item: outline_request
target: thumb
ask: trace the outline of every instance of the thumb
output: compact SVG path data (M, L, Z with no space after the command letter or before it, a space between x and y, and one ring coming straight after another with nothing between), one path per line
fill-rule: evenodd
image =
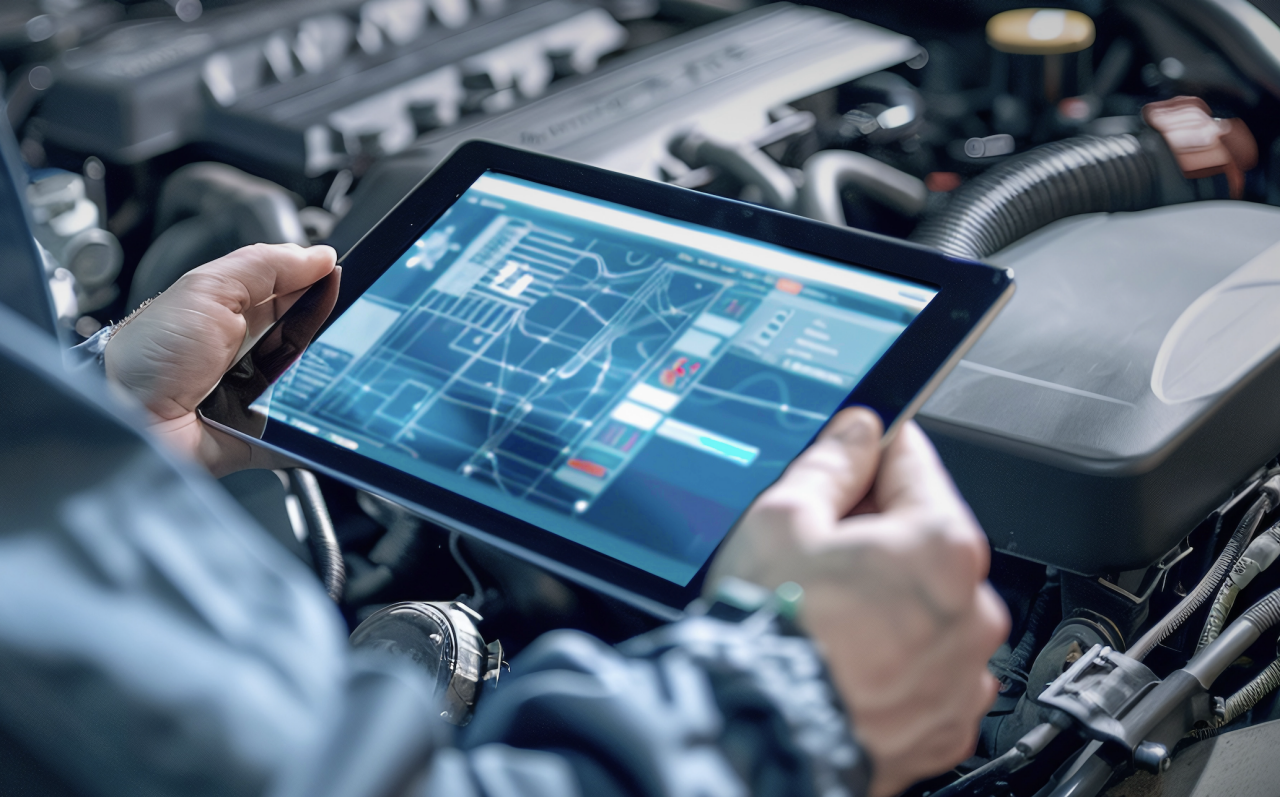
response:
M842 411L831 420L812 445L793 462L774 486L769 489L770 497L795 505L807 505L815 511L832 512L832 520L843 518L867 495L878 471L880 459L880 441L884 430L877 413L863 407L854 407Z
M333 270L336 259L336 251L328 246L301 247L295 244L256 244L242 248L193 270L190 275L209 275L215 278L208 282L196 282L209 297L224 304L234 313L243 314L277 297L284 297L309 286ZM174 291L193 288L189 280L186 286L181 281L174 286Z

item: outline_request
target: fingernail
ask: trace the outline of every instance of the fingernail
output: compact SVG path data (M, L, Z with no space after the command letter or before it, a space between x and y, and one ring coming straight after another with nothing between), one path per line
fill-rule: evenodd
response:
M882 433L882 425L877 414L866 407L854 407L842 411L835 416L828 425L828 432L846 444L869 444L878 440Z

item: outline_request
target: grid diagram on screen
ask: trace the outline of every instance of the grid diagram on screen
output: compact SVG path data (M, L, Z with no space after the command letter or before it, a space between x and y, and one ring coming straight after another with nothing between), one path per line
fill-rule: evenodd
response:
M410 456L439 461L453 451L461 473L489 481L506 493L581 512L665 420L664 435L677 435L686 430L663 416L725 349L719 333L739 327L732 318L706 313L732 284L649 252L598 238L588 240L500 212L462 250L449 270L403 302L366 294L342 319L348 329L325 335L277 389L274 402L364 433ZM419 270L423 282L460 233L456 225L421 240L402 261L404 271ZM719 452L746 461L754 455L751 447L712 439ZM646 401L617 400L633 391ZM742 300L725 303L732 314L742 306ZM381 341L367 346L376 332Z
M689 578L750 501L802 448L929 299L932 291L874 275L820 264L760 244L507 178L485 177L470 189L332 323L263 401L271 418L520 516L538 520L536 506L566 520L555 531L681 584Z

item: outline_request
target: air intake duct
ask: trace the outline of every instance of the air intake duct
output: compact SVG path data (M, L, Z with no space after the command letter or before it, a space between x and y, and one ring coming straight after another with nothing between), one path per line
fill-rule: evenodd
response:
M1173 156L1158 134L1148 130L1139 135L1081 136L1040 146L994 167L958 189L941 211L922 222L909 239L957 257L981 260L1050 223L1069 216L1099 212L1135 211L1194 198Z

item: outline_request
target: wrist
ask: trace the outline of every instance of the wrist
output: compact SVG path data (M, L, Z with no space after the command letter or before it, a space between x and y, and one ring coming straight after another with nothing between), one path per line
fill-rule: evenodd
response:
M767 710L774 718L764 724L776 735L767 746L791 756L798 783L787 793L855 796L868 795L871 779L871 761L854 738L848 715L817 645L806 635L797 620L803 603L803 590L790 582L773 591L735 578L725 578L716 583L712 599L695 601L686 620L624 644L623 651L635 655L651 655L663 649L683 648L710 675L725 722L727 739L735 722L746 723L740 717L759 716ZM734 764L748 785L762 766L756 758L766 753L759 751Z

